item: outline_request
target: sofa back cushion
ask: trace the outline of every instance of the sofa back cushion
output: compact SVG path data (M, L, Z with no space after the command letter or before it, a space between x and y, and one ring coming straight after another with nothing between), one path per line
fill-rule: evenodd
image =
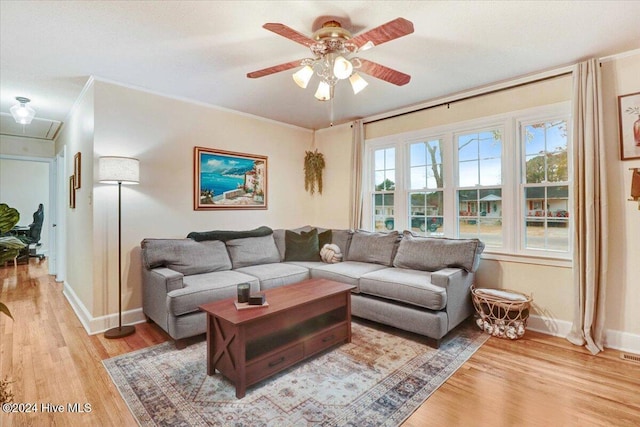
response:
M367 262L379 264L391 267L399 238L399 233L395 231L387 233L370 232L361 230L357 230L353 235L351 241L347 254L346 260L351 261Z
M348 252L353 237L354 231L347 229L332 229L332 235L331 242L339 247L344 258ZM322 250L323 245L322 243L320 247Z
M231 269L231 262L224 243L219 241L197 242L191 239L145 239L141 242L144 265L148 269L159 267L166 267L186 275L190 275Z
M478 267L480 255L486 245L477 239L456 239L421 237L413 235L410 231L405 231L393 262L393 267L406 268L427 271L435 271L449 267L457 267L462 268L469 272L474 272Z
M277 263L281 261L279 252L274 240L273 233L265 236L244 238L228 240L226 243L227 248L234 269L254 265L272 263Z

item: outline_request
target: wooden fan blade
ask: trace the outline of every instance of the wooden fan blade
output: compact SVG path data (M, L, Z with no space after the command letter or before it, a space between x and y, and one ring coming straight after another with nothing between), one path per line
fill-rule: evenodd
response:
M284 71L300 66L302 60L297 60L277 65L256 71L247 73L247 78L257 78Z
M358 71L396 85L401 86L409 83L411 76L390 68L377 63L360 58L361 66L357 71Z
M303 45L309 47L316 42L314 40L302 34L283 24L277 23L267 23L263 25L263 29L264 28L286 38Z
M359 49L368 42L370 41L376 46L409 34L414 33L414 28L412 22L402 18L398 18L366 32L359 35L349 40L350 42L355 44Z
M247 77L251 79L256 79L259 77L269 76L267 75L272 74L278 73L281 71L286 71L300 66L301 58L296 61L292 61L285 64L280 64L272 66L274 67L265 68L261 70L250 72L252 73L247 73Z

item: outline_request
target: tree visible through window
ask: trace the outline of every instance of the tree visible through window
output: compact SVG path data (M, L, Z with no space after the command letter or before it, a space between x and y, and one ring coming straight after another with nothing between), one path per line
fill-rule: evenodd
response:
M394 202L395 204L395 183L396 179L395 174L396 161L395 156L395 148L386 148L374 151L374 180L373 207L374 227L376 231L390 230L394 229L395 224Z
M462 134L457 136L458 164L458 188L457 195L459 236L463 238L478 238L484 241L487 246L502 247L502 128L488 130Z
M525 229L524 248L529 249L536 249L567 252L569 248L569 202L567 136L567 120L556 120L534 123L523 126L524 177L523 192L524 213L526 225Z

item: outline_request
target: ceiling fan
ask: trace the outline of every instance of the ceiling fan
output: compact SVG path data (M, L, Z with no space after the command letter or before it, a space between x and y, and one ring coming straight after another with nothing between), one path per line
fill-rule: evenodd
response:
M397 18L391 21L354 37L335 20L326 21L310 38L283 24L277 23L267 23L262 26L266 29L309 48L314 57L289 62L248 73L247 78L258 78L302 66L300 70L293 74L294 81L302 88L306 88L314 73L321 79L315 96L318 100L325 101L333 98L334 86L341 80L349 79L355 95L369 84L357 72L363 73L399 86L407 84L412 76L354 55L371 48L414 32L413 23L403 18Z

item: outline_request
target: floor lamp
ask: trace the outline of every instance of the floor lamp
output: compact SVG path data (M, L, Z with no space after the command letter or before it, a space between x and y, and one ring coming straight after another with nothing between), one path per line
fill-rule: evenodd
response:
M119 320L118 327L112 328L105 332L105 338L111 339L124 337L135 333L135 326L131 325L122 326L122 276L121 243L121 188L122 184L139 184L139 160L131 158L110 156L99 158L99 179L100 183L118 184L118 284Z

